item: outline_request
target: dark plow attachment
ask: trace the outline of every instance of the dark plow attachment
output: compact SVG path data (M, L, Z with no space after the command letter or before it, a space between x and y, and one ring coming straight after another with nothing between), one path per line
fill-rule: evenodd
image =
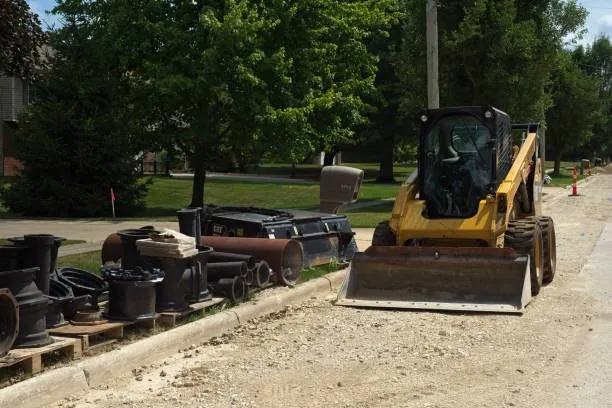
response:
M528 255L519 255L511 248L395 247L372 246L365 251L356 253L338 295L336 305L379 308L452 310L475 312L522 313L531 299L529 260Z

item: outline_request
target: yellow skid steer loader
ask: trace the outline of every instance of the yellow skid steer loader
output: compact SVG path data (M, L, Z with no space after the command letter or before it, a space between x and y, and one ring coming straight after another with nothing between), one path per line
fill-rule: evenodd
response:
M419 117L421 124L418 168L400 188L390 219L379 224L375 229L371 248L355 254L335 304L347 306L522 313L532 297L538 294L542 285L552 281L555 272L556 254L555 232L552 218L541 216L543 142L538 124L512 124L507 114L493 107L456 107L426 110Z

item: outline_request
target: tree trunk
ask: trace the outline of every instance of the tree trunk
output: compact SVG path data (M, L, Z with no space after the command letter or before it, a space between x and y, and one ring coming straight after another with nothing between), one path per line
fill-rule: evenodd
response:
M334 152L325 152L324 159L324 166L329 166L333 165L333 162L336 151L332 151Z
M199 144L195 149L195 153L193 157L194 175L192 190L192 198L190 207L202 207L204 204L204 197L206 173L205 158L205 148Z
M377 179L378 182L383 182L390 183L395 182L393 171L394 141L393 135L389 135L381 141L382 144L380 153L379 172Z
M560 151L555 151L554 158L555 156L554 163L554 168L553 175L558 176L560 175L560 167L562 152Z

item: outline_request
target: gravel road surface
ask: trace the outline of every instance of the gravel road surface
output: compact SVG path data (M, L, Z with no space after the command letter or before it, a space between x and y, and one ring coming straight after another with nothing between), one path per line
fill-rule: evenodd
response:
M569 197L564 190L544 204L544 213L553 216L556 225L558 256L557 276L528 307L523 316L355 309L332 306L333 296L311 299L304 304L288 308L283 313L244 325L232 332L203 344L194 337L193 346L158 364L136 370L131 378L121 379L81 396L66 399L52 406L60 407L299 407L610 407L611 357L612 318L609 296L612 292L609 271L612 236L612 223L598 242L612 211L612 175L598 174L580 189L580 197ZM597 243L592 262L588 259Z

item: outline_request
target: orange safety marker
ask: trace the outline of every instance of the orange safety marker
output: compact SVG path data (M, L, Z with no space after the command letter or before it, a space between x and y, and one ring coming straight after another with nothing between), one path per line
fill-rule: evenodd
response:
M574 166L573 171L573 179L572 192L571 196L577 196L577 171L576 166Z

